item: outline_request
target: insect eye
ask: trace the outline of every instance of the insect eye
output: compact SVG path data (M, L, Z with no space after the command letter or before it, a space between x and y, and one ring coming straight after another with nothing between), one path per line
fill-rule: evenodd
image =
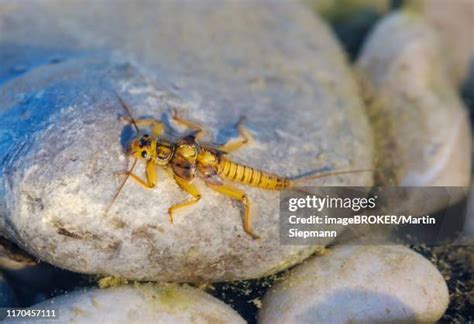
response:
M142 158L146 158L147 156L147 152L146 151L142 151L141 154Z

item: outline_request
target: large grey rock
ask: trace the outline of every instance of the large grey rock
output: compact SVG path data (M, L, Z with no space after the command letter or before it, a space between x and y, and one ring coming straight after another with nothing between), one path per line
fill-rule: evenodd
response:
M263 305L259 315L259 323L345 323L416 322L425 323L437 321L443 314L448 306L449 298L448 290L443 278L436 268L428 261L416 253L402 246L343 246L328 250L327 255L313 258L292 270L287 278L271 288L263 301Z
M166 120L171 107L177 107L183 115L208 127L220 143L236 135L234 125L242 114L248 117L246 125L255 138L254 143L232 155L234 160L286 176L317 170L371 169L372 153L371 133L356 88L342 54L326 27L297 3L216 2L182 3L169 2L85 1L75 2L35 1L15 5L1 25L0 44L28 42L34 30L36 47L67 49L75 53L88 53L88 58L65 58L66 62L40 66L21 76L8 74L0 94L0 158L2 162L5 211L0 223L2 231L30 253L55 265L78 272L122 276L130 279L175 281L230 280L258 277L278 271L301 261L317 249L311 246L280 246L278 233L279 193L246 188L252 202L253 226L262 239L254 241L243 232L240 205L198 183L204 198L196 205L176 214L174 225L168 223L167 208L187 197L167 174L160 173L157 189L145 190L132 182L128 183L108 214L103 213L122 179L113 173L126 169L127 161L120 141L125 129L116 116L125 114L113 92L117 90L130 105L135 116L151 116ZM371 185L371 173L359 173L324 179L316 184Z
M466 110L446 73L437 38L430 26L424 23L423 19L414 13L403 11L388 16L378 25L366 43L357 63L358 67L374 95L369 109L372 116L377 145L377 156L382 175L382 183L392 183L407 186L468 186L470 181L471 141L470 127Z
M146 284L132 286L125 286L117 288L78 290L43 302L32 306L32 309L54 309L57 315L57 319L41 319L42 323L146 323L246 323L237 312L217 299L192 287L167 284L160 285ZM22 322L14 319L12 323Z

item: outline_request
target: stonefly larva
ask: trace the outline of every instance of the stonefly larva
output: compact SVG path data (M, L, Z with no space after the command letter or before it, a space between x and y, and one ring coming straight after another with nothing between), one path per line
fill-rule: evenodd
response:
M330 176L360 172L367 172L373 170L357 170L315 174L295 179L280 176L232 161L227 154L237 150L252 141L251 135L243 127L244 118L240 119L237 126L241 138L219 146L200 142L206 133L201 126L193 122L182 118L174 108L171 117L176 123L191 130L185 136L175 139L167 136L167 129L164 123L155 119L134 119L130 108L118 94L118 99L128 116L121 119L126 122L133 125L137 132L126 152L135 159L129 171L118 173L126 176L122 182L105 212L106 214L119 195L129 177L145 188L150 189L155 187L157 183L156 167L164 168L171 173L179 187L192 196L190 200L186 200L169 207L169 222L173 224L173 215L176 210L195 204L201 199L201 193L193 182L197 178L201 179L208 187L241 203L244 209L243 224L244 231L254 239L259 239L258 235L253 232L251 224L250 203L245 192L229 183L234 182L266 190L282 190L295 187L305 181ZM146 165L145 169L146 179L141 178L132 172L139 160L144 161ZM138 126L150 128L150 133L141 131Z

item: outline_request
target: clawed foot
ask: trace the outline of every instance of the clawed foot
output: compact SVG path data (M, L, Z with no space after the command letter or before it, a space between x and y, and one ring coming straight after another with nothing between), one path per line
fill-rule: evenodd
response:
M173 224L173 218L171 209L168 210L169 219L169 223L172 224Z
M251 238L255 240L260 239L260 238L261 237L256 234L250 231L245 231L250 237L251 235Z

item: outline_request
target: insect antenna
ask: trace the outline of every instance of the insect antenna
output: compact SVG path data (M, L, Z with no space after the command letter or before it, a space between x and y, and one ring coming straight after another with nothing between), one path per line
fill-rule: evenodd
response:
M121 105L124 109L128 115L130 119L130 121L133 125L137 132L139 132L139 129L135 121L135 120L132 115L130 107L128 105L118 93L116 93L116 94Z
M371 169L361 169L359 170L355 170L339 171L333 172L312 174L292 179L291 182L291 190L301 193L306 194L314 195L318 197L320 197L313 192L300 188L295 188L296 186L305 182L309 180L311 180L332 176L346 174L357 173L368 172L372 172L375 170Z
M131 167L126 174L123 180L119 186L111 201L105 209L104 211L104 215L107 215L109 211L120 194L128 179L130 175L130 174L134 169L136 165L138 160L136 159L135 159ZM126 103L120 95L116 92L116 95L121 105L129 117L130 124L131 123L132 123L138 134L139 130L139 129L131 112L131 110L127 103Z
M332 176L346 174L357 173L368 172L372 172L375 170L371 169L359 169L361 170L356 170L340 171L324 173L311 174L306 176L295 178L291 180L292 186L295 186L303 183L309 180L311 180Z
M129 177L131 172L132 172L136 165L138 160L136 159L135 159L131 167L127 172L125 175L126 175L118 188L111 201L108 205L104 211L104 215L107 215L110 209L120 194L127 181Z

